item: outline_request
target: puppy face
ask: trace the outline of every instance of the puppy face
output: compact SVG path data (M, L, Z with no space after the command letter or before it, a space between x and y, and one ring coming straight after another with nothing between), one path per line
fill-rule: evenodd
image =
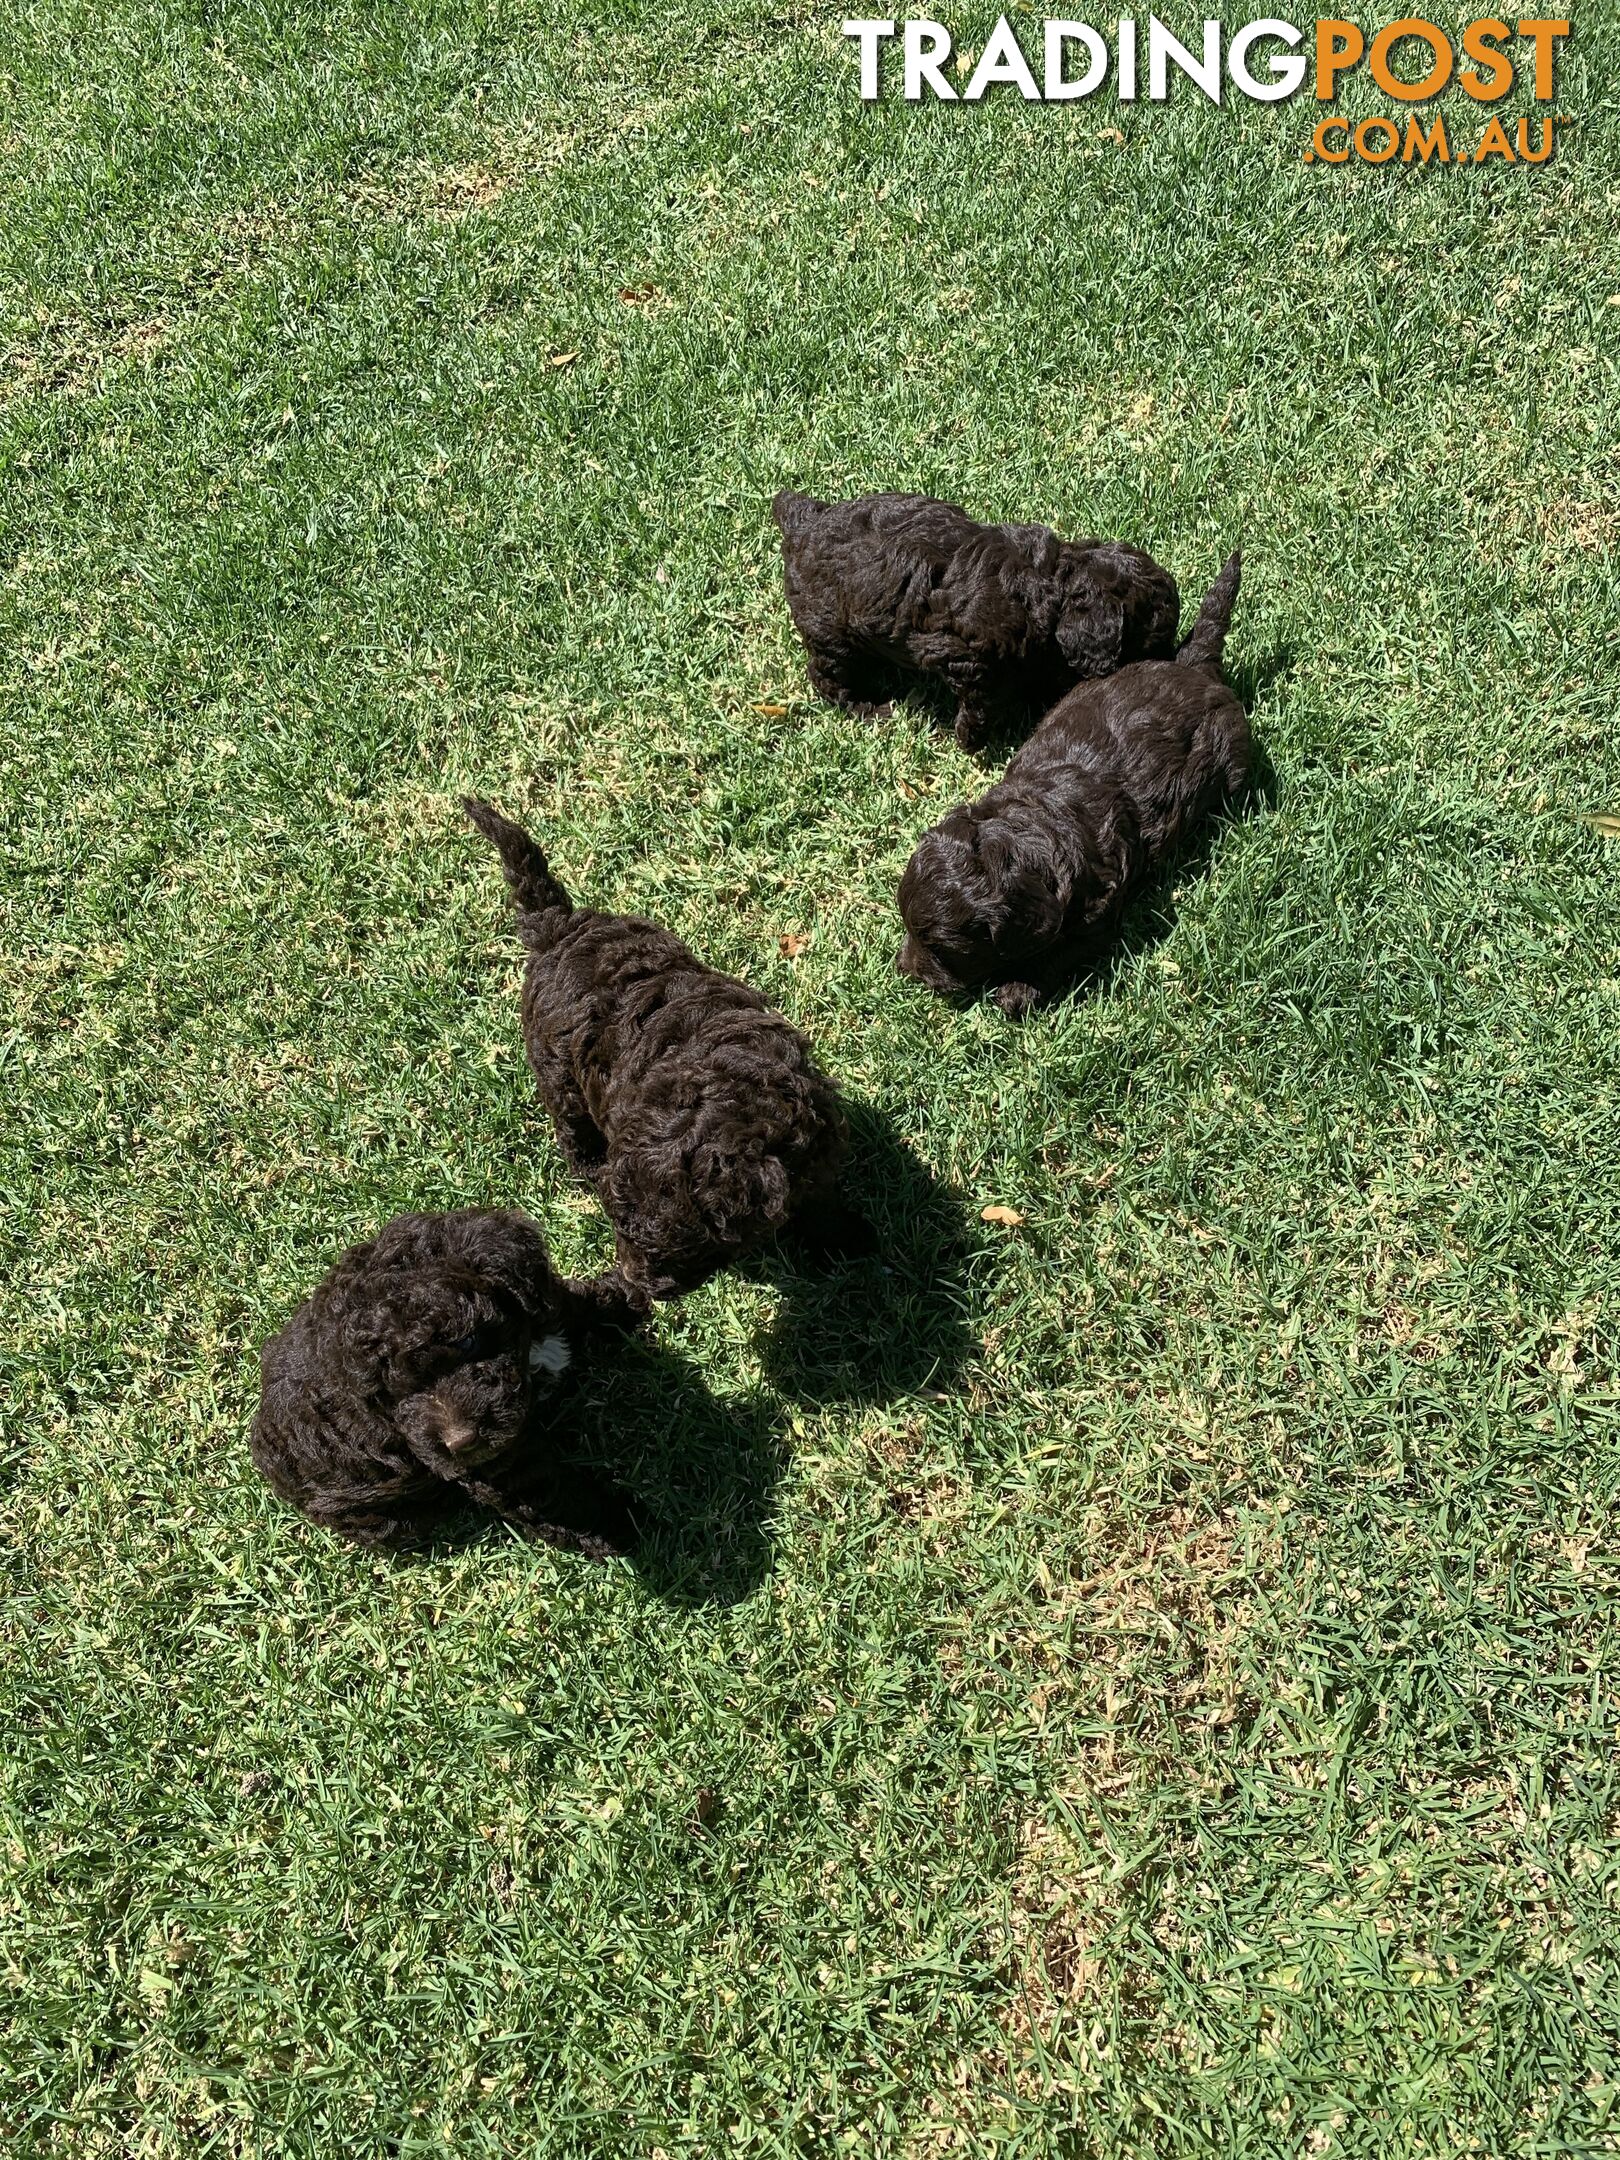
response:
M1007 1010L1024 1010L1039 997L1034 985L1044 975L1062 931L1068 883L1046 833L1038 825L1001 812L987 816L974 804L953 813L921 840L901 881L898 898L907 933L896 960L898 971L945 995L970 995L992 987L1017 995L999 998Z
M571 1365L573 1349L557 1305L547 1298L537 1309L502 1285L462 1266L440 1264L403 1271L349 1321L352 1361L370 1375L372 1392L381 1395L400 1426L430 1458L442 1449L450 1475L489 1462L516 1444L539 1403Z
M604 1196L618 1233L618 1264L628 1280L655 1300L683 1296L731 1260L742 1246L784 1224L793 1193L790 1169L767 1130L728 1135L726 1144L704 1143L689 1151L668 1151L653 1147L621 1151L611 1164ZM793 1135L780 1135L785 1152L792 1144Z

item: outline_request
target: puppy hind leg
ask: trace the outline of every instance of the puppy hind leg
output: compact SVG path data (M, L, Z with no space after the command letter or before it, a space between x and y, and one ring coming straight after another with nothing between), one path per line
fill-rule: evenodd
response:
M585 1180L593 1178L605 1160L606 1142L592 1115L569 1059L548 1039L526 1023L527 1054L538 1092L554 1127L560 1148L572 1173Z
M606 1141L593 1119L584 1111L573 1112L561 1107L554 1107L552 1114L559 1145L571 1171L578 1177L591 1181L600 1170L606 1158Z

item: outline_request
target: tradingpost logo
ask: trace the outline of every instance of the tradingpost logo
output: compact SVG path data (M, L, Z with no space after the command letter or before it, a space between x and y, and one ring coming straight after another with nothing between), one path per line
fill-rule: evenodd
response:
M1273 17L1249 21L1229 34L1218 19L1205 19L1199 45L1184 43L1157 17L1118 20L1107 32L1077 20L1047 19L1028 31L1028 48L1002 15L980 51L957 53L952 33L936 20L849 19L841 29L858 47L860 97L870 103L898 85L902 100L975 103L999 85L1032 102L1070 102L1093 96L1111 83L1120 104L1166 102L1178 77L1215 105L1231 93L1261 104L1296 98L1309 80L1316 107L1334 108L1345 84L1369 84L1392 109L1354 120L1332 109L1321 113L1301 153L1308 164L1546 165L1556 147L1556 79L1559 54L1572 29L1568 18L1476 18L1450 33L1428 19L1407 15L1369 31L1346 19L1325 17L1304 28ZM1517 90L1544 110L1507 120L1495 109ZM1467 102L1459 112L1423 111L1453 89Z

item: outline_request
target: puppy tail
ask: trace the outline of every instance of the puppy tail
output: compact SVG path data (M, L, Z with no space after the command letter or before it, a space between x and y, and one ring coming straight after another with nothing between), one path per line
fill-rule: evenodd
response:
M817 499L791 490L782 490L773 497L771 508L773 518L785 537L792 537L804 529L827 506Z
M1234 551L1206 595L1191 634L1177 652L1177 662L1190 665L1220 665L1241 578L1242 551Z
M478 798L463 798L462 806L471 823L495 847L501 859L504 876L520 915L539 916L549 913L571 914L573 902L551 871L543 850L524 830ZM525 936L525 944L534 942Z

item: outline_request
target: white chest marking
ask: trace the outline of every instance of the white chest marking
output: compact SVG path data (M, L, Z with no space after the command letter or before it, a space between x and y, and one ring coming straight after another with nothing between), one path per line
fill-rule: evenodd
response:
M564 1335L553 1334L530 1345L528 1357L530 1371L543 1370L554 1376L562 1373L572 1361L572 1347Z

